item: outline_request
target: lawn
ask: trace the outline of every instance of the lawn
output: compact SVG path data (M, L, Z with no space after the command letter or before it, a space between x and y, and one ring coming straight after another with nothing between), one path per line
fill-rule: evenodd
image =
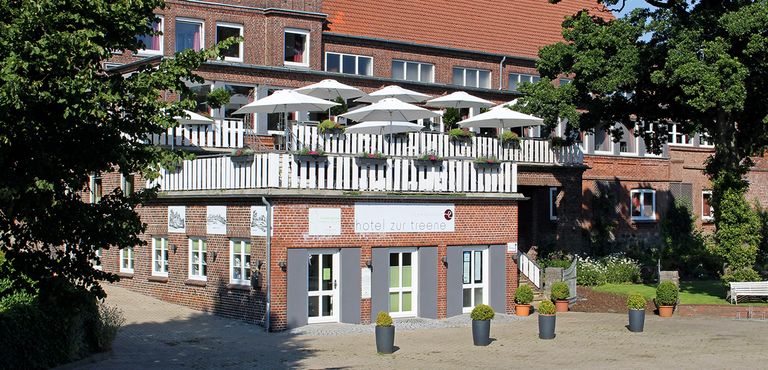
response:
M680 304L732 304L725 299L727 289L721 281L691 281L687 282L680 282ZM647 299L651 299L655 298L656 284L606 284L598 287L592 287L595 291L625 295L632 294L641 294Z

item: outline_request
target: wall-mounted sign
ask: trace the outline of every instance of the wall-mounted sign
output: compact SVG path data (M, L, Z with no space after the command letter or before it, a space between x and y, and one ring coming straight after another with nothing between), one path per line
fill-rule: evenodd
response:
M168 206L168 233L186 233L186 206Z
M266 236L267 222L267 211L266 206L251 206L250 213L250 228L252 236ZM272 233L274 236L274 223L273 221L272 229ZM272 219L274 222L274 213Z
M309 235L322 236L330 236L341 235L341 208L310 208L308 213L309 223Z
M226 212L226 206L207 206L207 213L206 220L207 230L207 234L226 234L226 227L227 223Z
M361 299L371 299L371 270L367 267L363 267L361 270Z
M355 233L395 233L400 232L409 233L432 232L455 232L455 204L414 203L409 204L375 203L355 203Z
M518 243L514 242L509 242L511 243L507 243L507 252L510 253L517 253L518 249Z

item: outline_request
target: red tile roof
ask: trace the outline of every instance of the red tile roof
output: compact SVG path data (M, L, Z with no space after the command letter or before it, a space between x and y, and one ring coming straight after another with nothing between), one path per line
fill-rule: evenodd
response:
M561 24L565 16L574 14L581 9L589 9L591 13L611 17L610 13L597 4L597 0L564 0L557 5L549 4L547 0L512 0L508 1L470 0L323 0L322 11L328 15L330 32L349 35L379 38L422 44L473 50L491 53L536 58L540 47L562 40Z

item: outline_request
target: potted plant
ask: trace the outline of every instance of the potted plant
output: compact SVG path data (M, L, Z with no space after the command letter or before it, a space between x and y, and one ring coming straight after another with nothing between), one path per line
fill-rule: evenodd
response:
M568 286L565 282L559 281L552 284L551 291L551 299L556 305L557 312L568 312L569 308L569 303L568 299L570 295L570 290Z
M555 337L556 315L556 306L549 300L543 300L539 306L538 310L539 316L538 315L539 337L541 339L552 339Z
M628 309L629 329L632 332L643 332L645 315L646 302L645 298L641 295L637 294L632 294L628 296L627 305Z
M559 137L551 137L550 140L551 148L554 149L561 148L567 146L568 144L567 140L563 138Z
M487 346L490 342L490 320L494 319L495 314L493 310L490 306L483 304L479 304L471 311L473 344L476 346Z
M655 304L657 305L660 317L671 317L673 314L674 308L677 303L679 291L677 285L671 281L664 281L659 284L656 293Z
M517 134L517 133L510 131L504 131L499 137L499 139L503 145L510 145L514 146L519 145L521 139L520 138Z
M362 165L367 164L381 164L386 163L387 157L382 153L377 151L371 152L364 151L357 156L358 163Z
M327 119L318 124L318 129L319 133L324 134L340 134L344 132L346 128L340 124L329 119Z
M231 151L231 160L236 163L245 163L254 161L254 156L255 152L249 148L242 148Z
M296 153L295 152L294 158L298 161L317 161L325 159L325 151L319 148L312 149L307 147L304 147Z
M499 167L500 163L500 162L496 157L492 156L487 156L489 157L478 157L478 158L474 160L475 166L479 168L495 168Z
M433 166L441 164L443 159L437 155L434 151L429 151L415 159L414 160L414 164L418 166Z
M474 136L474 132L464 129L459 128L455 128L448 131L448 134L451 140L456 141L466 142L470 140Z
M515 293L515 312L517 316L529 316L531 307L530 303L533 301L533 291L531 287L527 285L519 285Z
M386 312L380 311L377 315L375 331L377 353L390 354L394 352L394 344L395 328L391 316Z

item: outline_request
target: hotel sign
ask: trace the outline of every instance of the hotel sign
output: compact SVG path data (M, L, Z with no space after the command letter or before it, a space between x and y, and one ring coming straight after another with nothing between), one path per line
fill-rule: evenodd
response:
M380 203L356 203L354 216L355 228L355 233L419 233L442 232L455 232L455 204L418 203L404 204Z

